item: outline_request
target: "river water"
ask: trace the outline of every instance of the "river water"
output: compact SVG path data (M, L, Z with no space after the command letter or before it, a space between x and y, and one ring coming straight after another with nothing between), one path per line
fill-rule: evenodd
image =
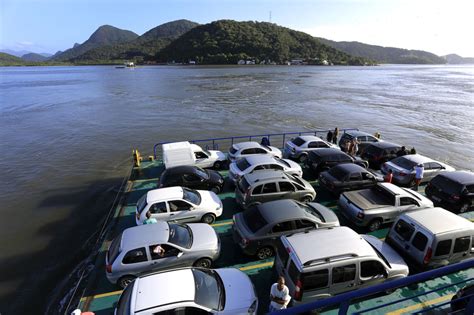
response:
M110 67L34 67L0 68L0 167L2 171L0 191L0 314L42 313L58 283L67 276L84 254L83 244L94 235L131 163L131 150L136 147L146 155L152 153L153 144L160 141L322 129L338 127L356 127L369 132L379 131L383 138L417 149L421 153L446 162L457 168L474 169L474 66L409 66L387 65L375 67L248 66L234 67L141 67L134 69L117 69Z

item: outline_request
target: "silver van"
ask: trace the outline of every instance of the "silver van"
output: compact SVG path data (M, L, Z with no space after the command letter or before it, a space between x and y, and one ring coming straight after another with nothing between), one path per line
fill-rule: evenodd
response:
M404 257L410 262L423 269L430 268L435 268L468 259L473 258L474 250L473 246L474 224L468 220L462 217L452 213L442 208L429 208L400 215L392 226L386 238L386 242L391 245Z
M219 257L220 249L220 241L214 229L207 224L201 223L182 225L159 221L158 223L133 227L125 230L112 241L106 255L106 275L109 281L124 288L139 275L153 271L164 270L172 268L193 266L209 268L213 262Z
M373 236L359 234L347 227L338 227L334 228L315 230L281 237L277 245L277 254L274 265L278 274L285 278L285 282L289 289L293 302L297 304L325 298L349 291L369 286L386 281L406 277L409 271L408 267L399 254L384 242Z
M270 201L284 199L292 199L305 202L310 202L316 197L316 193L313 187L305 180L294 175L288 174L282 171L274 170L261 170L243 176L236 185L235 196L237 203L245 209L251 206Z

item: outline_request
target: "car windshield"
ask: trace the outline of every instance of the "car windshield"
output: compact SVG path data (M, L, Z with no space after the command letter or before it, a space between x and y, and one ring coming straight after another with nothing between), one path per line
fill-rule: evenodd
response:
M317 217L321 222L325 222L325 220L321 213L317 210L317 209L305 204L299 203L297 203L299 207L305 211L306 212L313 216Z
M247 169L247 168L251 166L248 162L247 159L243 158L245 159L239 159L241 160L237 161L236 165L239 170L243 171Z
M143 209L144 210L147 205L147 194L144 194L138 201L137 203L137 207L138 213L142 213Z
M291 141L294 145L299 146L300 146L305 143L305 141L299 137L297 137L292 140Z
M409 160L402 156L403 157L399 157L392 160L391 163L392 163L406 170L407 170L411 171L418 163Z
M225 301L225 291L224 286L221 279L216 271L207 269L192 269L193 276L195 281L195 303L204 307L220 311L224 309Z
M248 210L243 212L243 215L244 221L248 228L254 233L255 233L263 227L267 225L268 223L261 214L258 208L259 207L253 207Z
M332 167L328 172L330 175L340 181L341 181L345 178L347 173L346 174L345 170L339 167Z
M209 179L209 174L204 170L200 168L196 167L195 170L195 174L199 176L200 178Z
M275 160L287 167L290 168L290 164L285 161L284 160L277 157L274 157Z
M183 187L183 199L190 202L195 205L199 205L201 202L201 196L198 191Z
M267 151L271 152L272 151L270 147L267 145L261 144L262 147L267 149Z
M193 241L193 235L191 230L188 225L174 224L169 224L169 238L168 242L179 246L185 248L191 248Z
M299 184L304 187L306 187L306 186L302 181L302 180L295 175L289 174L286 175L289 177Z
M211 155L210 151L204 149L202 150L206 155L211 156Z

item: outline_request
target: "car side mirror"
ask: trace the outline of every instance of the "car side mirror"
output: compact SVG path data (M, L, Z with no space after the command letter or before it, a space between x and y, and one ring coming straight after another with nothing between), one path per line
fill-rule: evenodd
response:
M183 252L179 252L177 255L177 258L180 258L183 254Z

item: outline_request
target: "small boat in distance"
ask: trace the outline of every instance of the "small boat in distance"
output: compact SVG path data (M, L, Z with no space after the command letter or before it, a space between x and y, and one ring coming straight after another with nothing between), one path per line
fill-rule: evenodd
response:
M119 69L130 68L134 68L137 66L133 63L135 62L126 61L123 66L116 66L115 68Z

